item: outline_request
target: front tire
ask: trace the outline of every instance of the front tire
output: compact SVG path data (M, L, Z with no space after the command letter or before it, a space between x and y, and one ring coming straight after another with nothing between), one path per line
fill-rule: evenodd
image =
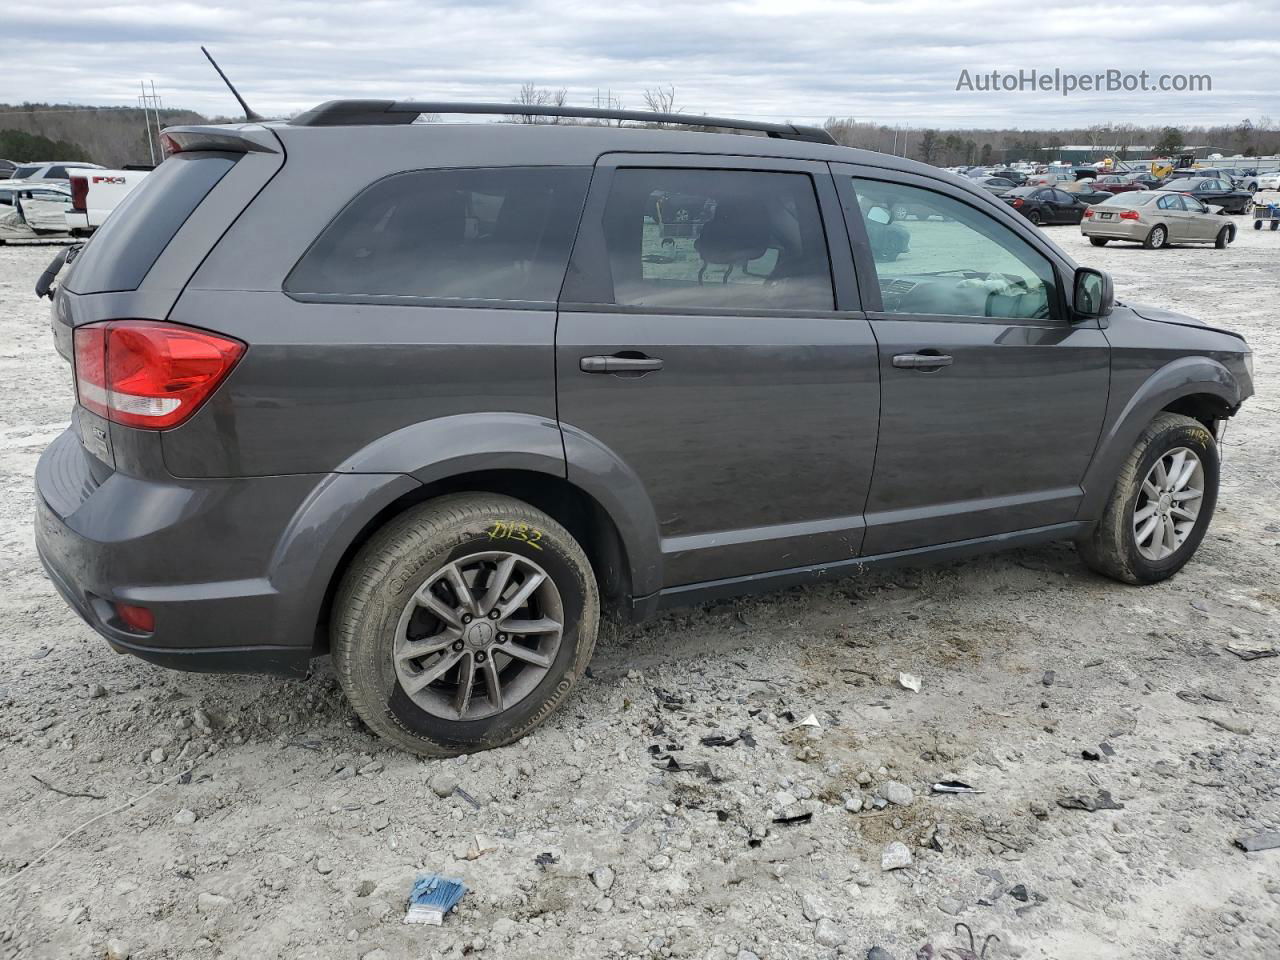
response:
M1231 230L1227 227L1222 227L1215 240L1215 247L1218 249L1225 249L1231 241Z
M1150 584L1169 578L1188 562L1200 543L1214 512L1219 482L1219 462L1215 439L1202 423L1184 415L1162 412L1143 431L1121 470L1105 508L1091 535L1077 544L1081 556L1091 569L1127 584Z
M355 712L376 733L405 750L428 757L452 756L511 744L541 723L562 703L590 661L599 625L599 598L592 568L580 545L557 521L522 501L494 494L461 494L442 497L413 508L393 520L360 549L343 578L334 605L331 645L336 674Z
M1102 247L1107 245L1109 241L1109 238L1090 237L1090 243L1096 247Z

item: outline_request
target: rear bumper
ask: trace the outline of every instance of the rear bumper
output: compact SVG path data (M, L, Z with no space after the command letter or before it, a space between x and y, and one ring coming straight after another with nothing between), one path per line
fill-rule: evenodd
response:
M56 588L72 608L116 649L167 667L196 671L267 673L304 677L317 647L317 629L330 579L362 523L361 505L380 510L381 500L371 496L371 475L304 475L237 479L144 481L118 472L97 483L76 433L69 429L44 452L36 469L35 539L39 556ZM132 629L115 615L115 602L145 606L154 613L155 629L147 634Z
M65 211L64 215L66 226L69 231L86 231L90 229L89 216L87 212Z
M1100 221L1095 213L1095 217L1083 219L1081 223L1081 231L1084 236L1091 237L1139 242L1144 241L1150 230L1150 225L1139 221Z

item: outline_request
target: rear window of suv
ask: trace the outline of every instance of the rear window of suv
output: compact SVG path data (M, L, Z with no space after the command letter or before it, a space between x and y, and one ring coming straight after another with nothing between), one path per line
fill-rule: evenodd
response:
M225 174L234 166L238 155L214 153L177 154L162 163L122 200L93 235L75 262L65 284L68 290L81 294L135 290L162 252L190 215Z
M347 302L384 302L495 301L546 304L557 300L590 176L589 167L505 167L425 170L397 174L374 183L354 198L322 232L285 280L284 290L296 299Z

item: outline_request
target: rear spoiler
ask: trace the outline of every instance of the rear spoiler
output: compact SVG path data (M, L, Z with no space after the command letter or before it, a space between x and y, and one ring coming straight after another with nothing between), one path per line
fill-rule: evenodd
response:
M256 124L234 125L189 125L170 127L162 131L161 138L166 156L181 152L209 150L238 153L282 153L283 149L276 135L266 127Z

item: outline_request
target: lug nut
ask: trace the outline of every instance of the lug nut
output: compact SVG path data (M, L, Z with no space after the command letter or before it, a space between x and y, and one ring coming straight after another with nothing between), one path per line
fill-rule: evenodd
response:
M508 638L506 634L499 633L496 639L499 644L505 644Z
M470 614L464 614L462 617L462 623L466 624L471 622L473 618Z
M496 609L490 611L488 615L490 619L494 619L495 620L499 618L499 611Z
M475 656L476 662L481 663L485 662L487 656L484 651L478 651Z
M464 644L462 640L458 640L453 643L452 648L455 652L461 652L464 648Z

